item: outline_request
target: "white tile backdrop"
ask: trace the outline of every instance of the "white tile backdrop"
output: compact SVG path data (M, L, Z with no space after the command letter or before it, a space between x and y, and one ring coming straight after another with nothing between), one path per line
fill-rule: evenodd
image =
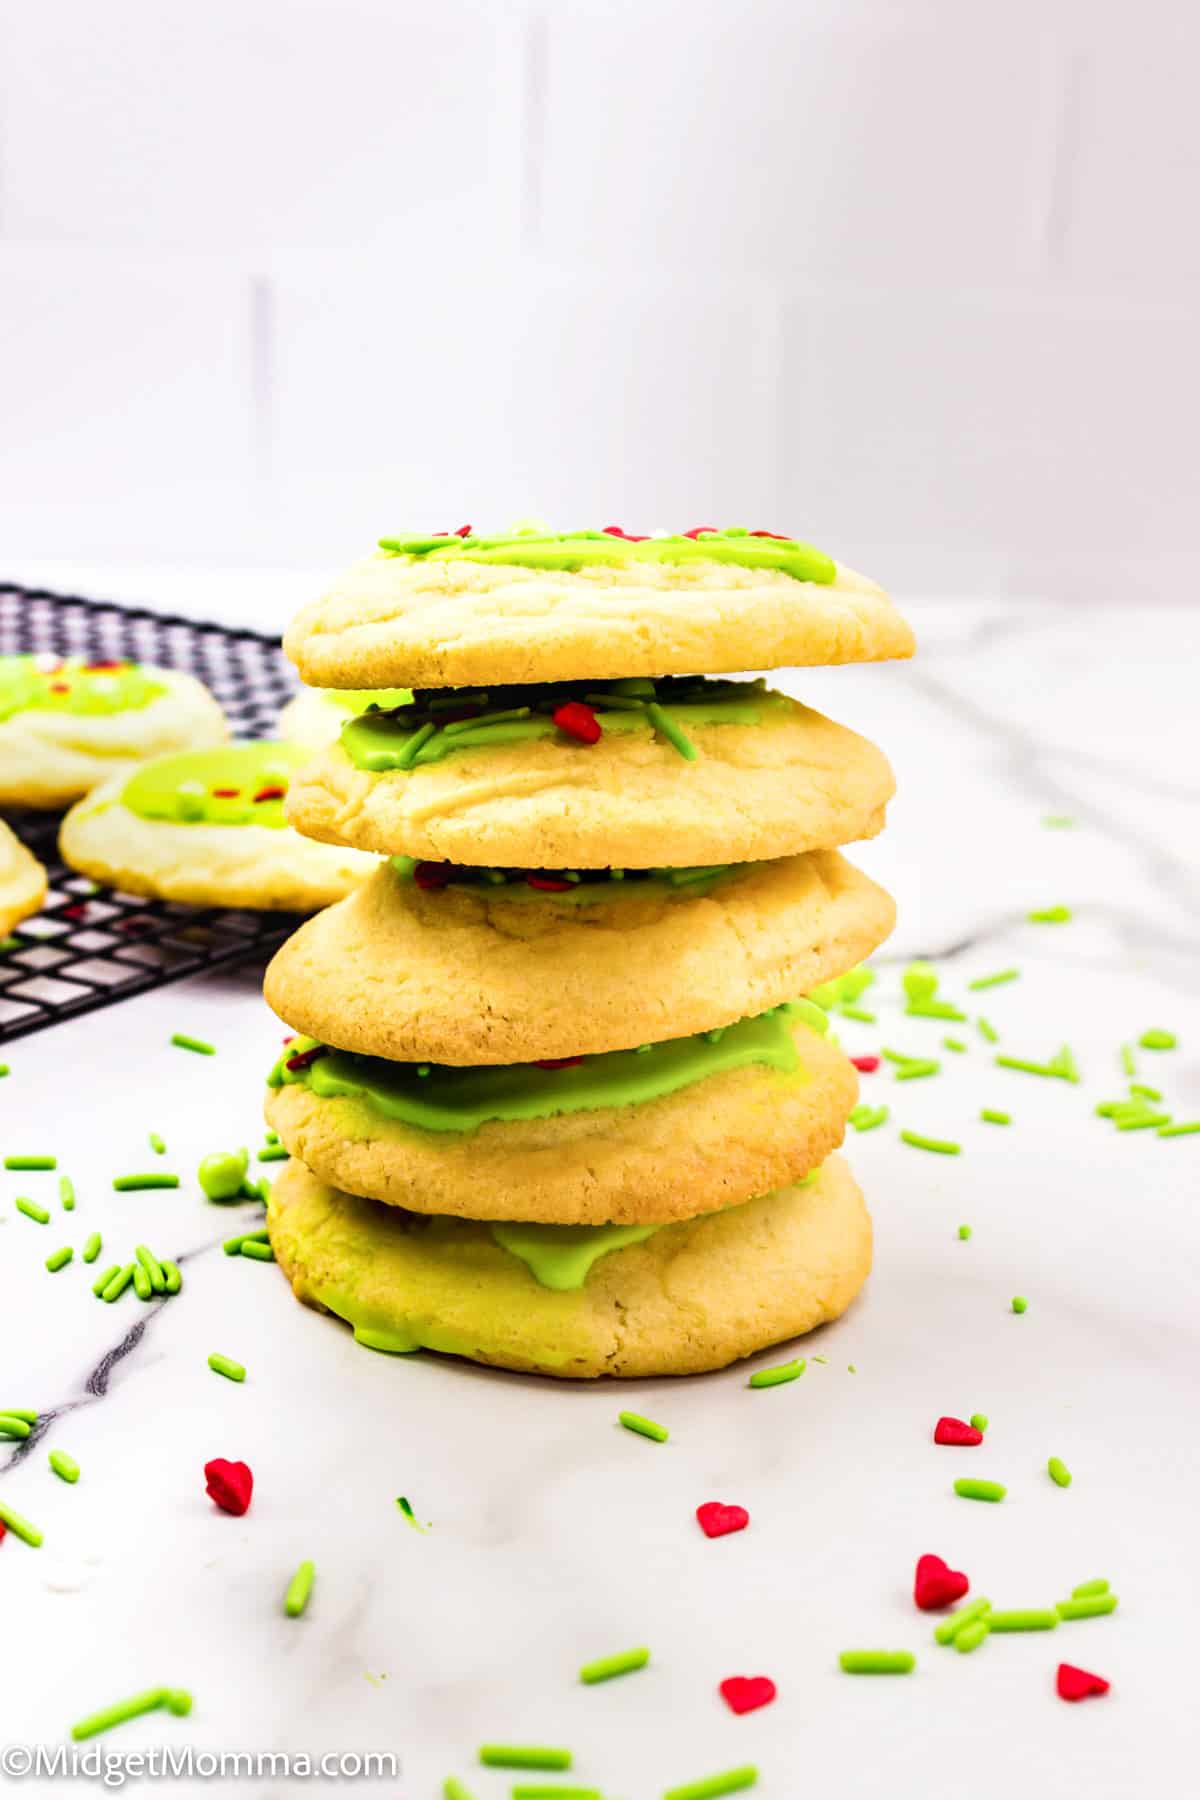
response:
M652 527L734 521L802 532L908 591L1014 591L1080 598L1195 597L1200 578L1200 205L1200 7L1187 0L549 0L103 0L0 0L0 563L33 557L337 563L387 529L502 523L518 514Z

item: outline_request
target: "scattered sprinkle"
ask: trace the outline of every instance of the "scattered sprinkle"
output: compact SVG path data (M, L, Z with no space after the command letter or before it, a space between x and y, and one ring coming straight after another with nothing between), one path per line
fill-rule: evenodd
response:
M995 1109L983 1108L980 1114L980 1121L1001 1126L1009 1126L1013 1122L1010 1113Z
M657 731L661 733L685 760L695 761L698 754L694 745L675 721L657 701L648 701L645 708L647 716Z
M920 1002L932 999L937 991L939 979L936 969L928 961L918 960L909 964L903 972L902 981L903 990L907 1000Z
M17 1211L38 1224L45 1224L49 1223L50 1215L47 1209L27 1197L21 1196L16 1198L14 1204Z
M236 1255L240 1254L245 1244L252 1242L259 1242L264 1243L268 1241L267 1229L263 1228L253 1232L238 1234L222 1242L225 1255Z
M933 1438L934 1444L959 1447L979 1445L982 1441L982 1431L973 1425L953 1416L941 1416L936 1422Z
M979 977L967 983L969 991L983 991L1019 979L1020 971L1015 968L1009 968Z
M288 1160L290 1153L280 1144L266 1146L257 1152L257 1161L261 1163Z
M243 1383L247 1374L244 1366L220 1353L213 1352L208 1357L208 1368L234 1382Z
M873 1073L877 1071L880 1065L880 1060L879 1056L871 1054L853 1057L850 1059L853 1067L861 1073ZM855 1111L865 1110L856 1106Z
M68 1484L75 1484L80 1478L80 1468L78 1462L64 1451L56 1449L49 1453L48 1461L52 1471Z
M104 1270L93 1282L92 1293L98 1297L102 1297L105 1289L109 1284L121 1271L121 1264L113 1264Z
M793 1381L803 1374L806 1366L806 1359L798 1358L789 1362L756 1371L749 1377L748 1386L759 1389L772 1387Z
M1109 1692L1111 1683L1105 1678L1066 1663L1059 1663L1056 1676L1056 1690L1060 1698L1069 1702L1077 1702L1090 1697L1101 1696Z
M584 1684L593 1685L644 1668L650 1660L649 1648L639 1647L592 1661L580 1667L578 1679Z
M952 1570L941 1557L926 1553L918 1559L915 1572L913 1593L915 1604L923 1611L939 1610L952 1604L966 1594L970 1585L968 1577L960 1571Z
M1110 1582L1103 1578L1094 1578L1078 1585L1073 1589L1071 1597L1074 1599L1091 1597L1109 1592Z
M1162 1124L1157 1129L1157 1136L1164 1138L1170 1138L1187 1135L1192 1135L1200 1132L1200 1120L1194 1120L1185 1122Z
M1118 1597L1110 1592L1068 1599L1057 1603L1057 1611L1060 1618L1065 1621L1072 1621L1108 1615L1115 1611L1118 1605Z
M939 1073L941 1065L936 1059L920 1059L912 1058L895 1069L895 1080L906 1080L926 1077Z
M856 1674L906 1674L912 1671L916 1663L915 1655L908 1651L866 1650L848 1650L841 1653L839 1658L840 1666L844 1672Z
M129 1263L119 1268L102 1291L101 1298L109 1305L119 1299L128 1287L135 1279L135 1270L139 1265Z
M33 1155L11 1155L4 1158L4 1168L9 1171L33 1172L54 1170L57 1166L57 1160L55 1156Z
M220 1202L242 1197L249 1158L247 1150L243 1149L236 1152L216 1152L208 1154L201 1160L197 1172L197 1179L202 1190L209 1199Z
M404 1495L396 1498L396 1505L406 1520L414 1529L423 1534L425 1529L416 1518L414 1510L408 1499Z
M942 1646L950 1644L963 1630L990 1611L991 1603L989 1599L980 1597L949 1616L935 1628L934 1635L935 1641Z
M1132 1048L1129 1044L1122 1044L1120 1051L1120 1060L1123 1071L1127 1077L1132 1078L1136 1073L1136 1066Z
M713 1538L744 1530L749 1524L750 1516L747 1510L739 1504L709 1501L696 1508L696 1518L707 1538Z
M269 1242L256 1238L247 1238L242 1241L240 1248L240 1255L247 1258L264 1262L274 1262L275 1258L273 1250Z
M667 1790L663 1796L663 1800L719 1800L723 1796L756 1786L758 1775L757 1767L750 1765L745 1765Z
M1157 1051L1171 1050L1177 1047L1177 1036L1166 1028L1150 1028L1143 1032L1138 1041L1141 1048ZM14 1164L5 1164L10 1167Z
M1028 1304L1026 1297L1018 1295L1012 1297L1011 1304L1011 1308L1012 1312L1019 1315L1026 1312Z
M952 1641L956 1651L965 1654L971 1653L980 1646L990 1632L990 1612L975 1619L956 1634Z
M521 1746L486 1744L479 1749L479 1761L483 1766L495 1767L566 1771L572 1767L572 1753L566 1749L536 1746Z
M999 1035L987 1019L979 1015L976 1019L976 1027L982 1037L988 1042L993 1044L999 1041Z
M61 1176L59 1182L59 1199L63 1210L69 1212L74 1210L76 1198L73 1183L67 1176Z
M443 1800L474 1800L474 1798L463 1784L454 1777L447 1777L443 1786Z
M667 1428L634 1412L622 1411L619 1415L619 1423L628 1430L660 1443L668 1440L669 1433Z
M167 1148L165 1142L157 1132L150 1132L148 1135L148 1141L151 1148L156 1154L164 1154Z
M953 1141L928 1137L908 1130L900 1130L900 1140L912 1147L935 1153L947 1155L957 1155L961 1153L961 1145Z
M180 1180L178 1175L162 1172L141 1172L115 1176L112 1182L113 1190L118 1192L179 1188Z
M73 1246L67 1245L58 1249L45 1259L45 1268L52 1273L57 1272L72 1261L74 1253Z
M992 1611L987 1615L990 1630L998 1632L1019 1632L1055 1629L1060 1621L1055 1609L1018 1609L1005 1611Z
M173 1033L169 1041L173 1045L200 1054L208 1056L216 1054L215 1046L207 1042L183 1033Z
M81 1258L84 1263L92 1264L96 1260L102 1247L102 1240L100 1232L92 1232L86 1239L81 1252Z
M285 1592L284 1610L287 1617L292 1618L301 1616L306 1609L312 1590L315 1573L315 1566L312 1560L305 1560L300 1563L292 1577Z
M184 1690L157 1687L118 1702L79 1721L71 1727L71 1736L77 1742L97 1735L152 1711L165 1708L177 1716L185 1716L191 1710L192 1696Z
M18 1413L0 1412L0 1438L24 1440L29 1437L35 1421L27 1420Z
M776 1684L767 1676L732 1676L719 1683L718 1691L732 1712L740 1716L773 1702L777 1696Z
M166 1282L166 1292L168 1296L175 1295L182 1289L182 1277L181 1272L177 1264L169 1259L162 1259L161 1266Z
M40 1547L43 1542L43 1534L38 1528L13 1509L4 1501L0 1499L0 1523L31 1547Z
M980 1432L984 1434L987 1430L989 1422L987 1415L980 1413L973 1413L970 1417L970 1425Z
M1052 1455L1047 1462L1047 1472L1054 1483L1060 1487L1065 1488L1071 1486L1072 1476L1062 1459Z
M955 1053L966 1053L968 1048L967 1044L962 1039L947 1036L942 1038L942 1044L944 1048Z
M136 1296L143 1302L147 1301L152 1297L153 1289L149 1274L144 1265L139 1261L133 1265L133 1283Z
M993 1481L970 1478L960 1478L954 1482L954 1491L959 1497L994 1503L998 1503L1005 1498L1007 1490L1004 1485Z
M217 1457L204 1465L206 1491L211 1499L223 1510L237 1516L243 1515L249 1507L253 1489L253 1475L248 1465L243 1462L233 1462Z
M140 1244L135 1247L135 1256L145 1272L153 1293L160 1294L166 1292L166 1282L165 1275L160 1264L149 1247L144 1244Z
M1053 829L1066 829L1073 828L1075 824L1074 818L1068 815L1060 815L1052 814L1042 816L1041 823L1044 828Z
M957 1234L959 1241L968 1241L972 1235L972 1227L968 1224L960 1224L958 1228Z
M1031 910L1027 915L1028 921L1032 923L1047 924L1056 924L1068 922L1072 919L1071 909L1065 905L1058 904L1046 908Z
M1078 1067L1069 1046L1064 1045L1049 1061L1042 1063L998 1053L994 1059L996 1066L1047 1078L1056 1078L1078 1083L1080 1079Z
M855 1130L861 1132L874 1129L887 1122L890 1112L886 1106L873 1107L861 1102L853 1108L849 1116L849 1121Z

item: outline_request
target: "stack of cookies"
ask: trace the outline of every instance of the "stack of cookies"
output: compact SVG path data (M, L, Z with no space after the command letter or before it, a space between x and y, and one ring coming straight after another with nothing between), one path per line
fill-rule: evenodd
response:
M389 540L293 622L285 646L310 687L385 692L291 780L286 814L302 834L388 858L354 893L302 926L272 961L266 999L294 1033L269 1078L267 1117L291 1155L268 1208L274 1253L300 1298L347 1321L362 1344L389 1351L432 1349L562 1378L687 1373L717 1368L839 1316L867 1278L872 1234L860 1191L837 1151L858 1092L855 1073L807 993L855 966L888 934L892 900L839 854L839 846L878 833L894 783L886 759L865 739L739 670L870 661L912 654L911 632L880 588L794 539L730 529L640 539L613 528L559 535L540 530Z

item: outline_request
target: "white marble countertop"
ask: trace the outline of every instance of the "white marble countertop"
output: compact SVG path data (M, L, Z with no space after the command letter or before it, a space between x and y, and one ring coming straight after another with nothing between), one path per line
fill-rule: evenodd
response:
M281 1034L248 970L180 985L10 1045L0 1095L0 1153L56 1151L80 1198L70 1218L58 1212L53 1176L0 1174L0 1404L36 1407L46 1420L32 1447L0 1447L0 1495L43 1528L43 1548L0 1542L5 1641L0 1740L57 1747L80 1714L158 1682L194 1692L190 1718L153 1715L97 1741L105 1755L162 1745L203 1751L396 1752L402 1773L349 1791L432 1800L452 1772L478 1800L500 1800L521 1777L474 1766L481 1741L567 1744L576 1756L571 1778L616 1800L654 1800L675 1783L755 1762L763 1800L826 1792L874 1798L1179 1792L1194 1715L1198 1137L1116 1132L1093 1106L1125 1091L1117 1049L1154 1024L1179 1032L1179 1049L1136 1058L1177 1119L1200 1116L1196 943L1195 613L1130 614L975 604L914 608L923 649L914 665L805 674L790 685L885 746L901 783L886 837L854 854L898 894L901 922L870 998L880 1022L838 1027L849 1051L936 1049L948 1029L970 1044L929 1081L864 1075L863 1097L888 1102L892 1120L847 1144L878 1225L875 1274L848 1317L795 1348L827 1358L790 1386L750 1392L744 1367L692 1381L561 1387L425 1355L397 1360L357 1349L342 1326L299 1308L275 1268L221 1255L220 1242L250 1210L210 1206L192 1178L202 1152L261 1138L260 1083ZM914 1562L935 1550L999 1606L1047 1606L1088 1577L1109 1576L1122 1601L1116 1616L990 1641L969 1658L936 1647L910 1596ZM990 1017L1007 1052L1041 1060L1069 1041L1084 1075L1078 1086L1001 1070L977 1031L903 1016L898 967L916 952L935 958L947 993ZM168 1304L95 1302L84 1265L47 1275L43 1257L96 1228L110 1262L144 1239L183 1264L184 1292ZM245 1518L224 1516L205 1498L202 1466L213 1455L250 1462L257 1486ZM840 1649L911 1647L920 1660L910 1679L853 1680L837 1670ZM594 1689L575 1680L582 1661L640 1643L654 1652L647 1671ZM715 1692L724 1676L761 1673L779 1684L774 1705L737 1719ZM1074 1708L1054 1696L1060 1658L1108 1676L1110 1695ZM930 1443L938 1414L990 1416L984 1447L949 1451ZM750 1529L710 1543L692 1513L712 1497L747 1505ZM111 1175L159 1161L185 1178L178 1192L113 1194ZM301 1557L318 1566L308 1615L287 1621L281 1592ZM260 1773L229 1788L264 1798L335 1787ZM956 1499L951 1482L965 1472L1009 1484L999 1507ZM962 1141L960 1157L930 1156L899 1141L898 1126ZM617 1427L623 1405L671 1426L661 1447ZM13 1212L17 1193L45 1195L55 1216L45 1229ZM967 980L1012 964L1021 980L979 996ZM207 1370L211 1349L247 1364L243 1387ZM214 1041L213 1059L168 1047L174 1029ZM74 1488L46 1468L56 1446L83 1466ZM1063 902L1070 924L1029 925L1027 910ZM1051 1453L1075 1472L1067 1491L1045 1475ZM1011 1111L1010 1130L978 1122L983 1105ZM394 1503L403 1493L429 1530L409 1526Z

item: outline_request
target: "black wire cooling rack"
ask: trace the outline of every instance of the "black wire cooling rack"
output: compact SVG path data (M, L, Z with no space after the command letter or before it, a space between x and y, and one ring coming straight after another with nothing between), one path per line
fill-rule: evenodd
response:
M298 923L294 915L193 907L150 901L100 887L63 866L56 850L60 816L51 812L8 812L7 821L48 870L49 890L43 911L18 925L0 948L0 1043L211 968L270 954ZM121 605L0 583L0 654L48 652L92 660L129 659L178 669L196 675L216 695L239 739L270 735L280 707L296 688L277 639L249 629L233 629Z

